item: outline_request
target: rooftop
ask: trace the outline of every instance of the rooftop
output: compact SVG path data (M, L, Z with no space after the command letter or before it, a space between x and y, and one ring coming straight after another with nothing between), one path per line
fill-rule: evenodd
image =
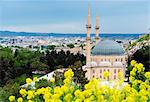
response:
M92 50L91 53L93 55L123 55L125 53L122 46L118 43L112 40L105 40L101 41L96 45L95 46Z

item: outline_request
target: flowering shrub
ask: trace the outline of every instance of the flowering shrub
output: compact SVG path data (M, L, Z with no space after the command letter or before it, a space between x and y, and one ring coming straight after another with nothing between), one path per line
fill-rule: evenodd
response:
M59 86L56 86L55 83L55 79L51 79L50 81L51 85L49 86L36 89L33 89L29 90L21 88L20 92L19 90L20 96L21 97L15 99L15 96L11 96L9 97L9 101L14 102L149 102L150 100L150 72L148 72L144 73L144 68L142 64L140 63L136 63L136 61L131 61L131 66L132 64L133 68L130 74L130 80L131 84L128 84L123 87L122 86L122 78L123 78L121 73L119 73L119 81L118 79L112 89L111 87L104 85L100 85L101 82L100 79L98 79L94 78L89 81L90 82L86 84L85 83L83 91L82 88L81 89L80 84L76 85L73 81L74 72L70 69L69 70L65 72L64 76L65 78L63 82L63 85ZM104 73L105 77L108 77L110 75L108 74L110 73L106 72ZM144 78L144 82L143 80L140 80L140 78Z

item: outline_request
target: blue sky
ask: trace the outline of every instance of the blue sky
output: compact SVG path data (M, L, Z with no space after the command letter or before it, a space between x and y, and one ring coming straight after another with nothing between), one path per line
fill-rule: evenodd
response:
M86 31L85 25L86 25L87 18L87 14L88 2L90 2L91 12L91 22L92 28L91 32L94 33L95 31L94 27L95 25L95 21L96 13L99 15L100 33L143 33L148 32L148 28L150 28L150 1L148 0L90 0L92 1L84 0L0 0L0 30L22 31L31 32L42 32L75 33L85 33Z

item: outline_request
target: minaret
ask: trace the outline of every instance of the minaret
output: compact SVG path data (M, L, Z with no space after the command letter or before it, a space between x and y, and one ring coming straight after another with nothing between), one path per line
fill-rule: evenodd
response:
M99 41L99 25L98 21L99 23L98 16L97 14L96 19L96 24L95 28L96 32L95 31L96 37L95 35L96 45Z
M90 51L91 53L90 49L91 51L90 40L90 31L91 27L90 20L90 5L88 8L88 13L87 22L86 29L87 27L87 31L86 35L87 33L86 42L86 66L90 67L90 61L91 63L90 55Z

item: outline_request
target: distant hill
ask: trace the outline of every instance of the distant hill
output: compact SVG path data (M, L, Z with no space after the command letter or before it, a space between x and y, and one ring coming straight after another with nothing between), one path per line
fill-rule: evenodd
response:
M6 31L0 31L0 36L42 36L40 35L44 36L44 35L48 36L49 33L42 33L28 32L20 32Z
M84 34L77 33L79 34L75 33L45 33L31 32L21 32L7 31L0 31L0 37L6 36L10 36L8 37L13 36L42 36L57 37L67 37L65 38L70 37L86 37L86 36L85 32ZM138 33L129 34L125 33L127 34L119 33L105 33L101 34L100 32L99 36L102 38L106 38L114 40L122 40L120 39L125 40L125 39L127 40L138 39L139 37L140 36L144 34L136 34ZM91 34L91 37L95 37L95 34Z

